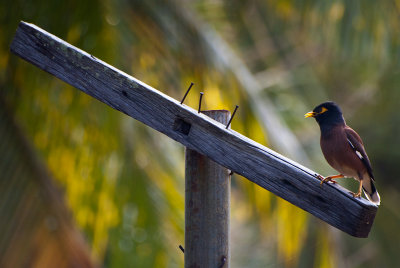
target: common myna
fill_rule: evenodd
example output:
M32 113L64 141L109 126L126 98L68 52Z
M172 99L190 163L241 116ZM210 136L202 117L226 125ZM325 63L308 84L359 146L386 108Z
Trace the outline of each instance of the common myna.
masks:
M346 125L342 112L338 105L333 102L326 102L315 107L312 111L305 114L305 117L314 117L319 125L321 133L320 144L323 154L328 163L335 169L341 173L339 175L331 176L324 178L321 175L321 185L325 182L331 181L335 183L334 178L352 177L360 181L358 192L353 194L354 197L361 197L361 189L363 189L366 196L372 203L380 205L380 197L374 185L374 178L370 162L363 145L361 138L353 129Z

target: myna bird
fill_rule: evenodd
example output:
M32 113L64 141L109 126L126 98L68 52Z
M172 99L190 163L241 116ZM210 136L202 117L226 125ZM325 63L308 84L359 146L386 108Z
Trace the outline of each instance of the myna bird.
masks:
M347 126L341 110L337 104L333 102L326 102L315 107L313 111L306 113L305 118L314 117L319 125L321 133L320 144L324 157L330 165L340 173L339 175L331 176L324 178L321 175L321 185L325 182L331 181L335 183L334 178L352 177L360 182L358 192L353 194L354 197L361 197L361 189L363 189L366 196L372 203L380 205L380 197L374 185L374 178L370 162L365 150L363 143L359 135L351 128Z

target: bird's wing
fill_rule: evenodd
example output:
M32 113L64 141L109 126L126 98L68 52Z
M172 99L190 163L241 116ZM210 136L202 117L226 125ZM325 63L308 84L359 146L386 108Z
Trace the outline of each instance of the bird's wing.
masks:
M360 137L354 130L347 126L345 127L345 131L347 138L347 139L351 147L356 154L360 159L367 169L367 171L369 175L373 180L374 178L372 171L372 168L368 157L364 148L363 143Z

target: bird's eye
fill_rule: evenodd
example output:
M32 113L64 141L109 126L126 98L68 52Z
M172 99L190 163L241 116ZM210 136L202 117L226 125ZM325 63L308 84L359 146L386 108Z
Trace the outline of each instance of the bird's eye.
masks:
M318 113L321 114L325 112L329 110L328 109L324 107L322 107L320 112Z

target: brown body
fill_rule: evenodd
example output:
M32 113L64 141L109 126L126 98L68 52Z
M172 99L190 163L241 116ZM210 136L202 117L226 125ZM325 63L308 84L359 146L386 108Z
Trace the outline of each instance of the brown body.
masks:
M346 128L336 127L331 130L328 135L321 136L320 145L325 158L330 165L339 172L347 177L353 177L359 179L363 179L364 175L368 175L367 168L360 158L354 153L350 144L347 139L346 130L351 131L355 133L350 127L346 126ZM362 143L360 138L361 145Z
M325 158L330 165L346 177L352 177L362 182L362 186L367 193L373 193L371 182L373 180L371 167L369 165L369 160L365 152L362 141L358 134L354 130L347 126L343 127L345 128L339 127L333 128L327 135L321 136L320 145ZM354 138L353 142L349 141L349 136ZM351 145L352 143L354 147L358 147L356 152ZM361 160L365 157L365 161ZM359 152L359 155L356 153Z

